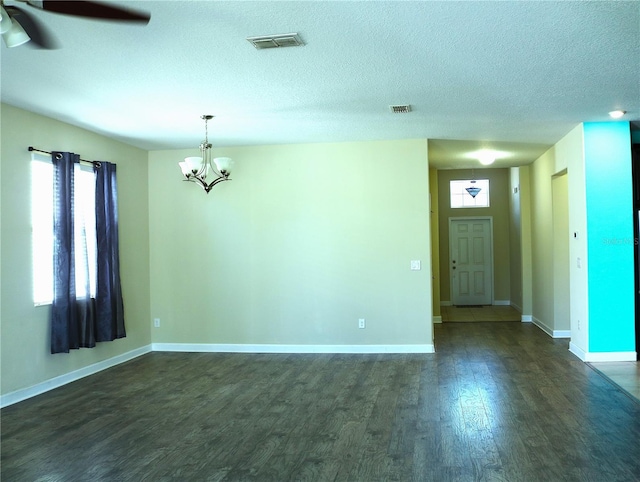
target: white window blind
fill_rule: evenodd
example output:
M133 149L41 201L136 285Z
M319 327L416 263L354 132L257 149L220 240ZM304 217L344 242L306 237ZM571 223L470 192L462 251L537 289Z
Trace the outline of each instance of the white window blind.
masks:
M31 210L32 218L33 288L35 305L51 304L53 300L53 249L54 245L53 226L53 201L54 197L53 174L53 166L50 156L32 152L32 183ZM76 294L77 298L95 297L96 277L96 256L97 250L95 220L95 175L91 166L76 164L74 175L74 232L76 276ZM85 290L88 284L90 293Z

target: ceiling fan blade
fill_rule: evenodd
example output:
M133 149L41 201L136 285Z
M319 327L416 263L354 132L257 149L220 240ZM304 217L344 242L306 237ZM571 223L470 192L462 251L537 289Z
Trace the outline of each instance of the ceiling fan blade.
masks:
M32 6L49 12L86 17L94 19L119 21L128 22L137 22L147 24L150 19L150 14L147 12L109 5L104 3L89 1L45 0L27 0L27 3Z
M59 48L59 45L52 34L49 31L40 21L26 11L14 6L6 6L5 9L9 15L17 21L22 27L30 38L33 45L43 49L50 49L50 50Z

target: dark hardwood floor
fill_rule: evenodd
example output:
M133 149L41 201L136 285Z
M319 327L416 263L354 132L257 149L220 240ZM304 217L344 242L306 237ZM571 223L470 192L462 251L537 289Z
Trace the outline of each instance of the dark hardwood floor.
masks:
M331 481L640 481L640 404L567 351L567 340L553 340L529 323L455 323L436 326L436 355L301 355L153 353L7 408L1 411L1 481L284 481L288 480Z

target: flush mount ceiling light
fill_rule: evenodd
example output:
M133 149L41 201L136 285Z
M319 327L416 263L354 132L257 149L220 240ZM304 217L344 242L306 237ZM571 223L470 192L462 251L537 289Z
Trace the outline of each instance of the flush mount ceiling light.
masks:
M626 113L626 111L622 110L616 110L609 112L610 117L617 119L622 118Z
M476 157L479 162L483 165L490 165L494 163L496 159L496 155L495 152L487 149L484 149L477 152L477 156Z
M466 153L462 156L466 159L472 159L477 161L486 166L493 164L496 160L509 158L513 156L513 154L509 152L505 151L500 151L488 148L483 148L478 150Z
M184 176L184 180L197 183L208 193L218 183L229 180L231 166L233 162L231 158L225 157L220 157L211 159L211 151L212 145L208 141L208 122L215 116L209 115L204 115L200 117L205 121L205 139L200 145L201 157L186 157L179 165ZM216 176L211 182L207 182L207 177L211 175Z
M247 37L247 39L257 50L285 47L293 47L304 46L304 43L297 33L290 33L288 34L282 34L261 36Z

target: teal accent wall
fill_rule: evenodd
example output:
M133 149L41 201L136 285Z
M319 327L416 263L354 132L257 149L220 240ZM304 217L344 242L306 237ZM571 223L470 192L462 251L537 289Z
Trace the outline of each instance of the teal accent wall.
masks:
M634 263L634 247L630 126L628 122L584 123L585 180L586 184L588 249L589 352L622 352L635 351Z

